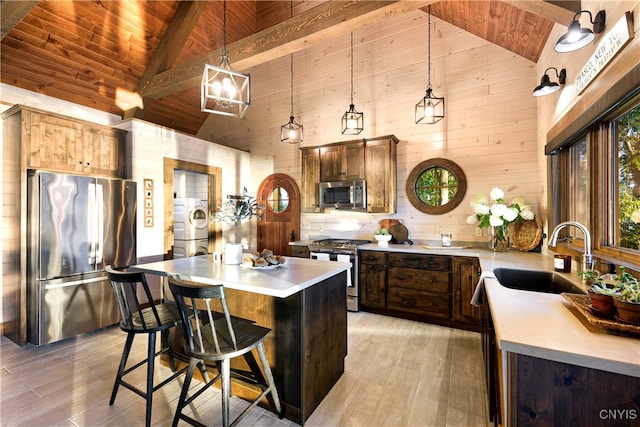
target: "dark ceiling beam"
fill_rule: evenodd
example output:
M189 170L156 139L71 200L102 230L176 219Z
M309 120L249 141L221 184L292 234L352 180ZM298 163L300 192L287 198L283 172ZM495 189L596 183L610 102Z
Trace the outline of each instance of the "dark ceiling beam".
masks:
M135 92L138 94L144 94L153 77L158 73L166 70L174 63L188 40L207 2L203 1L181 1L176 11L137 86ZM143 97L143 108L134 107L124 112L123 119L135 118L144 119L150 105L154 101L150 98Z
M501 0L504 2L520 9L542 17L565 26L569 25L575 15L575 11L570 10L560 6L566 4L572 7L574 2L554 2L554 3L542 0L531 0L527 1L517 0Z
M40 1L30 1L26 0L22 1L9 1L3 0L0 5L0 29L1 39L4 39L9 32L14 29L17 24L24 19L39 2Z
M266 62L360 28L365 25L379 22L387 18L405 13L434 3L438 0L399 0L395 1L330 1L308 10L285 21L229 45L227 49L232 66L237 70L243 70ZM199 58L155 75L143 95L150 98L159 99L200 85L205 63L219 65L222 49L217 49Z

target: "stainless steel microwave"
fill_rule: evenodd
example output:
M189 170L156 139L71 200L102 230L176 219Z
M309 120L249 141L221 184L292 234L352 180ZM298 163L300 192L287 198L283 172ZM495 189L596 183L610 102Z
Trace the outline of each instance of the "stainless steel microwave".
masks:
M361 210L366 210L366 180L350 180L348 181L340 181L322 182L319 184L320 202L320 207L323 208Z

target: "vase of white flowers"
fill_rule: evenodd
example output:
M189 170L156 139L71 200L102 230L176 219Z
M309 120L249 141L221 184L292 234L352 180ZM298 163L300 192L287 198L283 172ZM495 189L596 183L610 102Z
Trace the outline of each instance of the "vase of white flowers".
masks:
M480 228L490 228L490 248L495 251L507 251L509 247L509 224L525 220L532 220L534 215L529 206L525 204L523 198L517 198L507 205L504 200L504 191L497 187L494 187L489 194L490 199L481 194L470 202L474 212L475 213L467 218L467 223L471 225L477 224Z
M490 227L490 235L489 246L493 251L498 252L504 252L508 250L510 245L510 239L508 234L509 230L508 225L506 224L499 226L494 226Z

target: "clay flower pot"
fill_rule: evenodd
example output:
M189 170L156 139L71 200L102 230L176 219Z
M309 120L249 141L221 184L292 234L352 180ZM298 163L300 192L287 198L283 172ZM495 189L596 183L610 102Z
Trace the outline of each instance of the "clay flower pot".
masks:
M613 297L611 295L607 295L592 291L593 290L589 289L588 294L590 299L591 307L593 313L598 316L610 318L614 316L616 312L616 310Z
M616 319L633 324L640 325L640 303L633 302L620 300L619 298L614 298L614 304L617 312Z

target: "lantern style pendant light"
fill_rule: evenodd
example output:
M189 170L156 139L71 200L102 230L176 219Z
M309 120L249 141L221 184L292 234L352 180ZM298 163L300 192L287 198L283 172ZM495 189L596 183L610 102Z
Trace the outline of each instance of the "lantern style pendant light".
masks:
M242 118L244 114L251 103L250 94L250 78L249 74L243 74L236 71L230 66L226 45L226 0L224 1L223 32L223 46L221 58L221 64L217 67L209 64L205 64L201 86L201 111L211 113Z
M289 122L281 126L281 142L291 143L292 144L299 143L303 141L303 125L296 123L295 120L293 109L293 53L290 54L291 74L291 99L290 103L291 107Z
M294 97L293 90L293 52L290 55L290 64L291 70L290 74L291 80L290 101L291 109L289 122L281 126L281 142L294 144L303 142L303 125L296 123L295 120L293 108L293 101ZM290 6L291 10L291 17L293 17L293 3L292 1Z
M434 124L441 120L445 117L445 102L443 97L436 97L433 93L431 83L431 17L430 10L431 6L429 4L428 9L428 85L425 97L418 102L415 107L415 124Z
M342 117L342 134L353 135L360 134L363 130L363 113L356 111L353 101L353 32L351 32L351 79L350 77L351 85L351 101L348 112L347 110Z

